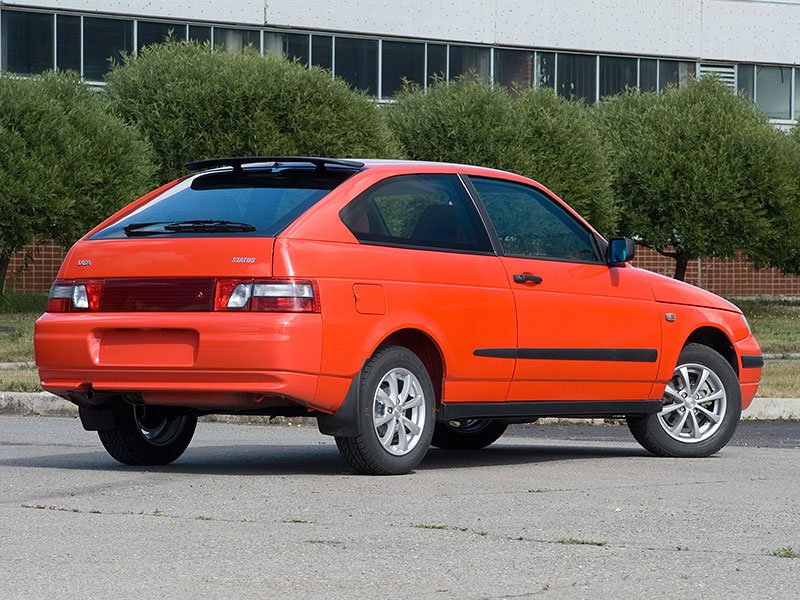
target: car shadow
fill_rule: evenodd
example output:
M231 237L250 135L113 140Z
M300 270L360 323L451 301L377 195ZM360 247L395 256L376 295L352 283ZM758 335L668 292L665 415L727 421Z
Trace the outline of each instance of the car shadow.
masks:
M333 445L326 444L302 446L292 445L249 444L245 445L205 446L191 446L181 458L171 465L142 467L122 465L116 462L101 449L97 451L0 459L0 467L14 467L97 471L221 475L353 475L352 470ZM545 462L628 457L652 457L640 448L596 445L588 446L567 446L516 444L512 443L497 444L482 450L455 451L432 448L417 470L468 469L541 463Z

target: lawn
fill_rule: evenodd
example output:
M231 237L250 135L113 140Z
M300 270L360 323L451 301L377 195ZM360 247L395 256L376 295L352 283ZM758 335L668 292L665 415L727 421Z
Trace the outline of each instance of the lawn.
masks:
M0 362L33 361L33 347L32 340L35 320L44 312L47 296L41 295L8 294L0 297Z
M742 310L749 322L755 336L765 353L800 353L800 300L792 299L747 299L731 299Z

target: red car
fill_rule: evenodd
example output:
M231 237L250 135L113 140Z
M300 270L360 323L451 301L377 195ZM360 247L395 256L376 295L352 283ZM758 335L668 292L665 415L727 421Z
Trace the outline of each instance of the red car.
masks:
M84 428L96 431L111 456L126 464L167 464L180 456L191 440L199 414L315 415L322 433L335 436L338 448L356 471L373 474L409 473L430 448L475 449L494 443L510 423L529 422L544 416L625 417L635 438L648 450L662 456L707 456L720 450L733 436L741 412L755 396L764 360L744 316L734 305L701 289L632 267L634 243L621 237L606 241L561 200L537 182L511 173L471 166L403 161L360 161L297 157L257 157L210 160L187 165L194 174L159 188L110 217L72 246L51 289L47 311L36 323L35 350L43 388L78 404Z

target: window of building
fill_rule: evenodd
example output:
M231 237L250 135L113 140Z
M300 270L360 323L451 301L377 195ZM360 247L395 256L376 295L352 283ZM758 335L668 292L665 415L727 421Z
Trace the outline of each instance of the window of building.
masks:
M534 188L516 183L488 178L470 177L484 205L498 236L504 253L510 256L584 262L601 262L590 232L560 206L542 192Z
M555 69L556 57L555 53L549 52L540 52L536 51L536 59L535 82L537 87L544 88L555 89Z
M639 90L643 92L654 92L658 90L658 61L655 59L639 59Z
M84 17L84 77L91 81L102 81L103 77L110 69L110 61L120 62L122 53L129 53L133 51L133 21L106 18Z
M600 97L613 95L622 92L627 88L637 88L637 59L633 58L614 57L600 56Z
M79 73L81 72L81 54L80 17L57 14L57 69L64 71L70 70Z
M432 249L441 249L470 252L492 252L491 244L475 207L456 175L401 175L382 181L357 198L340 212L342 220L360 242Z
M562 97L570 99L582 99L591 104L596 101L596 86L597 80L596 57L592 55L558 53L557 91Z
M141 51L143 47L164 42L170 39L179 40L186 40L186 26L182 24L161 22L141 21L137 21L137 51Z
M447 75L447 49L446 45L427 43L427 68L428 84L432 83L437 79L446 79Z
M690 78L695 76L696 67L695 63L682 61L666 60L659 60L659 90L663 92L669 85L682 86L687 84Z
M312 45L311 62L312 66L316 66L328 70L332 70L333 66L333 41L331 36L316 35L312 35Z
M211 42L211 27L207 26L202 26L190 25L188 29L189 40L195 41L200 43Z
M230 53L242 53L247 47L251 47L260 52L260 36L259 32L255 30L235 29L213 27L213 35L214 45Z
M377 95L378 87L378 42L374 39L350 38L337 36L335 48L335 65L334 72L336 76L342 78L355 88L362 90L371 95Z
M491 75L490 54L490 49L481 47L449 45L449 77L451 80L463 75L475 77L480 81L489 84Z
M36 74L53 68L53 29L54 19L52 14L3 10L2 15L2 25L0 32L2 63L2 69L16 74Z
M791 119L792 68L787 67L765 66L758 65L756 69L756 101L758 105L770 119Z
M738 78L738 92L751 101L754 101L755 97L755 67L751 64L740 64L738 67L737 80Z
M270 32L264 32L264 52L279 56L285 57L290 60L296 61L305 66L309 66L309 36L305 34Z
M495 61L494 73L495 83L510 89L521 88L533 88L535 79L535 53L530 51L497 49L494 53Z
M382 46L382 73L381 94L383 98L390 98L402 89L404 80L422 87L425 82L425 47L423 43L391 41L383 41Z
M794 120L800 120L800 69L795 69L795 76L794 99Z

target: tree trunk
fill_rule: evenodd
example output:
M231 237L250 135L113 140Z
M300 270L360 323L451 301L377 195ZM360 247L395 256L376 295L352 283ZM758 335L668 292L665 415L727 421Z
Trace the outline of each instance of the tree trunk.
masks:
M5 288L5 281L11 257L10 253L8 254L0 253L0 295L4 294Z
M674 276L676 280L684 281L689 262L689 259L678 254L675 258L676 262L676 266Z

